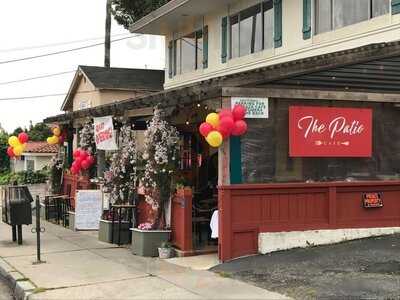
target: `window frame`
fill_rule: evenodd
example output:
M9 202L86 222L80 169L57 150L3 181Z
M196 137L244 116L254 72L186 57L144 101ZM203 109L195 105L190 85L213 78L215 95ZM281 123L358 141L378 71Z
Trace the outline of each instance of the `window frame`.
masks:
M172 78L176 76L184 74L188 74L195 71L204 69L204 35L205 29L208 25L204 25L202 28L180 36L171 40L172 44L172 50L168 50L172 52L172 64L170 64L172 67ZM182 47L183 39L190 35L194 35L194 60L193 64L195 69L183 71L182 66ZM203 42L203 46L200 53L198 46L200 38ZM199 62L199 57L200 55L201 62Z
M229 50L228 56L229 60L250 55L261 52L271 48L266 48L265 41L265 11L266 13L265 7L272 6L268 9L274 10L273 0L268 0L266 1L262 1L255 5L248 7L228 16L228 52ZM259 11L251 17L253 18L256 17L256 24L252 33L257 37L257 15L260 14L261 16L260 20L261 26L261 50L255 50L256 42L254 38L254 44L250 43L250 53L242 55L240 46L241 40L241 15L253 9L253 10ZM232 28L232 24L231 20L234 18L237 18L238 29L238 55L233 57Z
M374 16L374 10L373 12L374 4L374 0L367 0L369 1L368 10L368 19L361 21L356 22L343 26L334 28L334 24L335 8L334 1L337 1L335 0L329 0L330 4L330 12L331 10L330 19L330 29L326 31L321 32L320 33L318 29L319 5L320 0L313 0L312 7L312 16L314 27L313 34L316 35L322 34L333 31L353 25L379 17L388 14L390 14L390 7L391 1L389 0L388 5L388 12L385 14Z

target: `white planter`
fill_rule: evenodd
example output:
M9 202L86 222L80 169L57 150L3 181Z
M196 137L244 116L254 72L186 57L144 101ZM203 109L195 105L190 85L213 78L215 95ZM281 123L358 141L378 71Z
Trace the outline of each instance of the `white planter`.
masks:
M159 247L158 250L159 254L159 258L162 259L168 259L174 257L174 249L172 248L163 248Z

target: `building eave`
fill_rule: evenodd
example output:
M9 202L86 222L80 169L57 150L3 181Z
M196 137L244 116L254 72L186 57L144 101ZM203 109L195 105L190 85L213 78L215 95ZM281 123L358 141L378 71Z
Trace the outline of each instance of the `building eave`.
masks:
M394 42L372 44L351 49L306 58L255 69L247 71L214 78L192 84L147 95L138 98L121 101L115 103L48 118L43 121L47 123L72 121L74 118L97 117L108 115L121 115L127 110L149 107L153 107L160 103L163 106L183 105L217 97L222 97L222 89L225 87L255 87L268 84L279 84L280 81L291 78L296 78L305 74L314 74L328 70L347 66L396 57L400 57L400 41ZM388 90L386 93L390 93L397 92ZM398 66L400 73L400 63Z

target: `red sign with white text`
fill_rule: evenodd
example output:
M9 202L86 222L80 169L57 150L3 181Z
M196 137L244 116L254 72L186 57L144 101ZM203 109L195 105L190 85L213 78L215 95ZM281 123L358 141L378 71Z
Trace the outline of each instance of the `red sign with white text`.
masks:
M348 108L319 107L305 106L291 106L289 109L289 153L291 157L371 157L372 153L372 109Z

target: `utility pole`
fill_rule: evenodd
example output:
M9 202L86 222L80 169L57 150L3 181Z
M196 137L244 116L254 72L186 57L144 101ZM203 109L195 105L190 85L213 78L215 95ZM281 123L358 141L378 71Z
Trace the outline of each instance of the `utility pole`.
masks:
M112 0L106 0L106 13L105 32L105 50L104 65L106 68L110 68L110 53L111 43L110 38L111 40L111 4Z
M110 61L111 39L111 4L112 0L106 0L106 12L105 33L105 40L104 67L106 68L110 68ZM105 166L105 151L103 150L97 150L97 175L98 177L102 177L104 176Z

